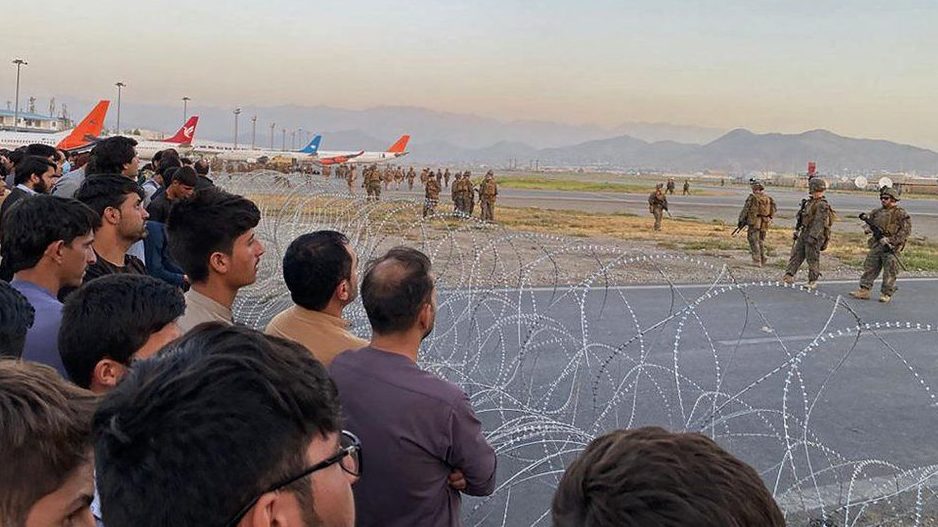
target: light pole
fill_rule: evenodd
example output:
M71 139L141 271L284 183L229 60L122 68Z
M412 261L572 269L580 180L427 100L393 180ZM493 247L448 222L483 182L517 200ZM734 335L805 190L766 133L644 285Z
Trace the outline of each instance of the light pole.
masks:
M296 150L296 131L295 129L291 131L291 150Z
M283 128L282 131L282 144L281 151L285 151L285 142L286 132L286 128Z
M120 124L121 102L121 96L122 88L126 86L126 84L120 81L114 84L118 89L117 111L116 124L116 134L120 136Z
M274 147L274 130L276 126L276 123L271 123L270 126L270 150L273 151Z
M15 64L17 69L16 79L15 100L14 123L14 132L18 131L18 120L19 100L20 78L20 71L21 67L28 64L28 62L22 59L17 58L13 60L13 64Z
M251 117L252 127L252 133L251 138L252 136L251 149L255 150L256 127L257 116L255 115Z
M299 144L301 147L306 146L307 143L308 145L308 141L305 141L304 129L300 128L299 129Z
M183 95L182 100L184 104L184 117L183 121L185 124L185 120L186 122L188 116L187 111L187 103L192 99L188 96L184 96Z
M238 146L238 118L241 112L240 106L233 110L234 118L234 149L237 150Z

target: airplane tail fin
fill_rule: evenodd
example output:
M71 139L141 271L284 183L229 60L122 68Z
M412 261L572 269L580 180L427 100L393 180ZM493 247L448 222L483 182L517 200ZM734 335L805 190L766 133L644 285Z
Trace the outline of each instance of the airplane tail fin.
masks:
M411 136L405 134L400 137L393 145L391 145L387 152L392 153L403 153L405 150L408 142Z
M163 142L181 144L190 144L194 138L195 132L199 118L198 116L191 116L186 122L177 132L174 136L163 140Z
M109 100L100 100L83 120L66 136L55 147L64 150L69 150L77 148L91 142L101 134L109 106Z
M312 138L311 142L298 152L313 155L317 154L322 139L322 135L317 135Z

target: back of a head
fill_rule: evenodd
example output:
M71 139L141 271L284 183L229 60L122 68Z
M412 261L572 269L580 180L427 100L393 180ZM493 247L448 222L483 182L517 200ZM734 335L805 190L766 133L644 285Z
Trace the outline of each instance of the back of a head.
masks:
M85 178L75 194L75 198L87 205L100 216L104 214L106 208L119 208L129 194L137 194L141 199L145 196L142 188L133 180L122 176L101 174Z
M135 147L138 143L134 139L122 136L114 136L99 141L94 147L86 175L101 174L121 174L126 164L131 163L136 154Z
M90 461L92 453L91 421L97 399L88 392L68 383L53 368L43 365L10 359L0 359L0 490L0 525L24 525L29 510L37 500L59 488L74 469Z
M57 169L55 163L42 156L31 155L25 157L17 166L14 181L15 184L23 184L29 181L33 175L40 177L47 172L50 168L54 170Z
M22 354L26 333L34 324L35 310L26 298L20 292L4 281L0 281L0 357L20 358Z
M179 184L195 188L197 180L197 175L194 169L190 166L183 166L175 170L170 178L163 180L167 186L173 182L178 182Z
M64 306L58 340L59 352L71 381L84 388L90 388L94 368L102 358L109 358L127 366L132 355L146 343L150 336L181 316L185 309L184 297L179 289L161 280L146 275L114 274L98 278L87 283L69 296Z
M430 301L434 286L433 278L430 274L431 262L427 256L418 250L406 247L395 247L383 256L368 263L361 286L361 296L363 304L374 332L378 334L390 334L406 331L413 326L424 304Z
M352 269L352 258L347 248L349 241L345 235L335 231L318 231L302 235L291 243L283 257L283 272L284 280L294 302L303 308L319 311L326 307L340 282L351 277Z
M87 234L100 225L101 217L84 204L74 199L40 195L16 203L5 213L0 246L0 254L7 268L13 273L34 267L40 260L50 244L59 240L69 244L76 238Z
M210 170L210 166L209 162L204 159L200 159L194 163L194 167L197 173L197 174L207 176Z
M305 451L312 438L341 430L337 391L322 365L298 344L240 327L204 323L165 349L158 358L138 363L102 404L94 422L98 490L102 501L105 526L223 525L250 500L276 482L305 468Z
M216 188L211 188L197 192L192 197L175 203L170 210L166 224L168 243L172 257L182 268L192 281L199 282L207 280L209 272L209 259L212 253L221 252L230 255L235 239L258 225L260 218L260 211L253 202L241 196L231 194Z
M724 450L706 436L694 433L671 433L656 426L630 430L617 430L595 439L574 462L568 466L555 494L552 507L554 526L559 527L772 527L785 525L784 517L756 471Z
M45 144L35 143L27 146L24 152L25 156L39 156L47 159L51 158L54 159L58 156L58 151L53 147Z

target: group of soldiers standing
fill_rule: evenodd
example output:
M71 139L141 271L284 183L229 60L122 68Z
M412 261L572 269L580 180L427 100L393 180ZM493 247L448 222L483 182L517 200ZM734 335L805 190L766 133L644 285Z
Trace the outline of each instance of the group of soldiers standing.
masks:
M870 299L874 280L882 273L882 283L879 302L889 303L896 290L896 281L901 263L900 256L912 231L911 218L899 204L900 196L896 189L883 186L880 190L880 207L859 216L865 224L869 250L863 264L863 271L858 289L849 293L852 297L863 300ZM798 211L792 237L793 243L783 279L786 284L793 284L798 270L805 261L808 265L808 280L804 287L814 291L821 276L820 255L828 246L836 213L825 197L827 183L819 177L812 177L808 183L809 197L802 200ZM750 181L751 191L739 215L735 233L745 228L753 265L762 268L767 262L765 238L777 210L775 200L767 194L763 183L754 179ZM660 230L663 214L668 211L667 192L673 193L673 178L666 185L658 182L654 192L648 197L649 210L654 217L654 230Z

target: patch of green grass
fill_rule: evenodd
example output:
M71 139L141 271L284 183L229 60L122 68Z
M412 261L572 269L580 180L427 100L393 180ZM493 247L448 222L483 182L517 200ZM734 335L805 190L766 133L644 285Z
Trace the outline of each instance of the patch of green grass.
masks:
M744 248L744 244L731 240L719 238L711 238L707 239L698 239L681 243L681 248L688 250L738 250Z

